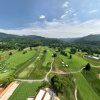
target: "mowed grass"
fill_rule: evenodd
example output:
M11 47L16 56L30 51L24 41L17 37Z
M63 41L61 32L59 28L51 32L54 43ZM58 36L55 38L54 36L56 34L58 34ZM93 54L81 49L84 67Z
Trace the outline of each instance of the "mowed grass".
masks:
M18 52L11 56L10 57L6 62L7 63L7 67L10 68L15 68L19 65L25 62L29 59L33 57L34 55L34 50L29 51L31 50L27 51L27 53L23 54L23 52Z
M84 58L94 66L100 66L100 60L96 60L91 58Z
M67 73L68 69L67 66L65 65L68 65L64 62L63 64L63 60L59 57L55 57L53 65L53 71L61 70L62 71L66 71Z
M76 54L85 60L90 63L94 66L100 66L100 60L92 59L94 58L84 57L84 53L80 52L79 52Z
M52 59L50 58L52 58L51 53L52 52L48 49L46 53L42 52L44 51L46 47L42 48L44 47L42 47L40 52L36 52L35 56L33 57L35 57L29 64L28 63L26 67L23 67L25 68L18 73L18 78L31 79L39 79L44 78L44 77L49 70L50 68L50 64Z
M44 60L43 65L44 66L46 67L48 63L50 63L52 59L52 52L48 47L47 50L45 58L45 62Z
M6 51L0 51L0 61L4 61L8 59L9 59L9 54L11 51L14 55L17 51L18 50L8 50Z
M74 75L74 76L76 80L75 82L79 91L81 96L83 100L99 100L99 96L97 96L97 95L90 85L81 73L78 73ZM88 94L88 95L87 96L87 94Z
M76 80L75 82L77 86L79 92L83 100L99 100L99 98L95 92L84 77L81 73L76 73L78 74L73 74L73 75ZM63 59L64 62L68 63L69 67L68 67L70 71L77 71L81 69L79 68L81 68L88 63L87 62L87 61L80 57L76 55L72 55L72 59L70 59L67 57L60 55L60 58Z
M11 100L27 100L27 98L31 96L35 96L37 92L38 87L42 84L40 82L36 82L32 83L23 82L23 84L22 82L14 92L10 98L8 99Z
M37 51L32 59L31 59L22 65L21 69L17 72L18 79L19 78L28 78L30 74L35 66L34 67L34 63L39 55L39 52Z
M43 61L44 63L46 54L42 54L39 58L34 64L34 67L31 73L30 72L29 80L30 78L33 79L41 79L45 77L46 73L50 70L50 66L51 62L46 65L46 66L47 67L43 66Z
M14 73L10 70L9 70L5 73L0 72L0 84L4 83L2 82L4 81L11 75Z
M9 50L8 52L6 51L7 52L3 53L5 57L5 53L6 53L8 55L5 61L3 61L4 65L3 67L2 65L3 69L1 70L0 71L0 81L6 80L7 78L17 70L18 70L20 66L18 66L24 63L28 60L34 56L34 51L35 53L34 49L32 50L28 49L26 54L23 54L23 50L22 52L20 52L16 50L12 50L13 53L10 57L8 54L9 54Z
M23 70L18 74L18 78L28 78L28 76L31 71L32 69L33 71L34 65L33 63L29 65Z
M79 70L87 64L88 62L82 58L76 55L72 55L72 59L69 59L69 56L66 57L62 55L59 55L59 57L68 65L68 69L69 67L71 71L78 71Z
M85 77L88 82L92 87L93 89L98 95L100 98L100 75L99 77L100 73L100 68L91 68L91 70L89 71L82 71L83 76Z

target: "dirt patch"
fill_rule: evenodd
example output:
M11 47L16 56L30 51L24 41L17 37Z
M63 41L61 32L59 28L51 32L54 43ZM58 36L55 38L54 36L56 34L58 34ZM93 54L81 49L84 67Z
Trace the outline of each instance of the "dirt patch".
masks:
M100 80L100 74L97 75Z
M4 88L2 87L0 87L0 95L4 90Z
M56 71L52 71L52 73L60 74L64 74L67 73L61 70L59 70L57 69Z

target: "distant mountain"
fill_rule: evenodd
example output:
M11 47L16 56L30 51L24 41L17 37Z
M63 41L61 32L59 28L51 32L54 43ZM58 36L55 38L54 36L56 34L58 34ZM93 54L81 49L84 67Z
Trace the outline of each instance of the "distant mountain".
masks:
M2 33L0 31L0 39L10 39L14 38L12 39L17 38L26 38L35 39L44 38L44 37L33 35L24 35L22 36L10 34Z
M65 42L93 42L93 41L100 41L100 34L96 34L96 35L89 35L81 38L60 38L56 40L60 40ZM14 39L14 38L30 38L30 39L54 39L54 38L45 38L46 37L36 36L36 35L23 35L23 36L19 36L20 35L6 34L6 33L2 33L2 32L0 32L0 39L6 39L7 38L7 39ZM55 39L56 39L56 38Z
M0 32L0 39L13 38L19 38L19 36L17 35L8 34Z
M72 42L89 42L90 41L91 42L96 41L100 41L100 34L95 34L97 35L90 35L79 38L80 37L74 38L59 38L60 40L71 43Z
M73 42L76 40L80 38L59 38L59 40L61 40L65 42L70 42L68 43Z
M55 48L55 44L57 46L62 45L66 45L64 44L66 43L61 40L54 38L47 38L39 36L33 35L25 35L21 36L9 34L4 33L0 33L0 48L3 49L9 49L18 48L19 46L22 47L34 46L32 47L37 46L43 45L46 46L51 46L49 47L54 46Z
M89 42L90 40L90 42L95 41L100 41L100 34L95 34L97 35L90 35L80 38L74 41L78 42L87 41Z

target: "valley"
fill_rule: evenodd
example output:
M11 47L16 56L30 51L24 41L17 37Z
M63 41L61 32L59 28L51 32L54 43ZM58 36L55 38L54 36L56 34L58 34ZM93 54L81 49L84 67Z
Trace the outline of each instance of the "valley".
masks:
M76 96L78 100L98 100L100 97L100 87L99 89L100 78L98 78L98 76L100 73L99 60L95 61L95 60L90 61L92 60L89 58L82 58L84 57L79 55L79 54L83 55L85 53L81 52L78 52L78 50L75 54L71 54L72 57L70 59L70 47L66 48L65 51L67 54L66 56L57 51L57 47L56 49L50 48L46 46L37 46L39 47L26 48L21 51L16 50L6 51L2 53L1 52L2 58L0 63L4 66L1 66L0 69L0 84L5 86L11 82L11 81L16 80L21 82L20 84L9 99L10 100L20 100L18 99L24 100L30 96L32 96L33 94L31 93L34 93L34 95L37 93L37 89L42 85L44 81L50 82L51 78L56 75L65 83L61 83L64 85L65 84L63 91L63 94L59 93L58 92L58 97L62 100L67 100L65 99L71 100L75 100ZM89 64L90 62L91 67L90 71L85 71L84 68L88 62ZM12 55L9 55L9 52L12 52ZM56 52L56 56L54 58L53 56ZM26 53L24 54L22 53L26 51ZM30 91L30 93L27 94L28 93L26 92ZM67 83L65 82L69 82L69 84ZM27 95L25 96L24 96L26 93ZM24 95L23 96L20 96L20 95ZM90 94L88 95L85 94ZM52 65L52 69L51 67Z

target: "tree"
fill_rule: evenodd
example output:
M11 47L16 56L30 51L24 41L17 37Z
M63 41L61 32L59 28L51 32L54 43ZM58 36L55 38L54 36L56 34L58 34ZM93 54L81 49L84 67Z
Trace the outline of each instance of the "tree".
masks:
M12 55L12 52L10 52L9 55Z
M26 54L27 52L28 51L23 51L23 54Z
M57 57L57 54L55 53L53 53L52 57Z
M70 53L69 59L72 59L72 55Z
M41 85L40 85L38 89L48 87L50 86L49 82L45 81L43 81Z
M51 80L51 84L52 88L57 92L55 93L62 92L62 82L58 76L56 75L52 77Z
M65 56L67 56L67 53L63 50L62 49L60 53Z
M76 48L71 48L70 51L71 54L75 54L76 52Z
M89 71L90 71L91 67L89 63L85 66L84 70Z
M30 50L32 50L32 47L30 47Z
M47 53L47 50L44 50L43 52L44 54Z

